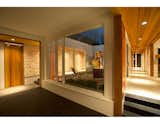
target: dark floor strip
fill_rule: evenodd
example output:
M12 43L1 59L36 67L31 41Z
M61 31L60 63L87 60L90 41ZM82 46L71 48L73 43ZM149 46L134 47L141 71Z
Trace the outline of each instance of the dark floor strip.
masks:
M140 100L128 97L125 97L125 100L130 102L134 102L135 103L144 105L150 107L157 109L160 109L160 105L153 103Z
M153 113L148 112L144 110L142 110L132 107L124 105L124 109L131 112L136 113L142 116L160 116Z

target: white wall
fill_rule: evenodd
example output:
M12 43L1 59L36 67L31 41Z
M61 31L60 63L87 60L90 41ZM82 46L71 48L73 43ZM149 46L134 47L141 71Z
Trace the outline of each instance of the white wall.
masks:
M4 44L2 43L0 43L0 89L6 88L5 87L5 80L4 77L5 79L4 70Z
M153 54L154 61L153 59L154 65L154 77L158 77L158 59L155 57L158 53L158 48L160 48L160 39L154 43L153 46L153 50L154 56Z
M30 84L34 83L34 81L38 79L40 77L39 73L40 75L40 51L39 46L36 46L24 44L24 77L25 81L24 79L24 84Z

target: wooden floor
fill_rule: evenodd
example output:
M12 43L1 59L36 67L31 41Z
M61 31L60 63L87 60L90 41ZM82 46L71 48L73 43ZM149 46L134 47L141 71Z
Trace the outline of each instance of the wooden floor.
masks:
M71 101L56 95L50 92L39 87L38 88L34 88L29 90L23 91L5 96L1 96L0 99L0 116L105 116L101 114L90 109L75 103Z

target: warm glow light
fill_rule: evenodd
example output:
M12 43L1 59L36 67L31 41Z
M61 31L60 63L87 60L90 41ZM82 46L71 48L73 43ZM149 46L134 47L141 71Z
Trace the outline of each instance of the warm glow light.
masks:
M138 40L142 40L141 36L139 39L138 37Z
M156 85L158 84L154 82L154 81L146 79L138 78L127 78L127 82L134 84L141 85L141 84L145 85L149 85L154 86L152 85Z
M144 21L140 24L142 25L146 25L147 23L147 21Z
M11 41L15 41L14 37L13 39L12 37Z
M78 72L82 71L86 69L86 65L85 67L86 63L86 55L84 50L76 50L75 55L75 61L76 65L75 63L75 68Z
M23 85L21 86L17 86L5 89L0 91L0 96L4 96L17 93L23 91L28 90L35 87L39 87L36 85L25 85L27 86Z

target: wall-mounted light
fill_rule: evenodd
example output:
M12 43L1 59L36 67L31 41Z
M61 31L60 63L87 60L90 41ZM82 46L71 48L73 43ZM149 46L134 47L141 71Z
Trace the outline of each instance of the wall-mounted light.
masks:
M146 21L144 21L140 24L144 26L145 25L149 22Z
M4 43L8 46L12 45L13 46L19 46L20 47L24 45L22 44L14 43L10 42L6 42Z
M13 38L11 38L11 41L15 41L15 39Z

